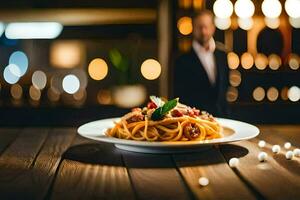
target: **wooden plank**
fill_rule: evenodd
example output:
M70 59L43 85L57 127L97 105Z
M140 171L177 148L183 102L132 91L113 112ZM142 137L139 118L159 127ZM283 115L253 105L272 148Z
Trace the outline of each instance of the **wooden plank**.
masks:
M31 168L47 136L48 131L47 129L33 128L29 128L23 130L16 139L3 153L0 158L0 190L1 198L8 199L30 199L33 197L27 194L27 189L32 187L30 179L31 179Z
M77 136L72 146L64 155L64 159L61 163L49 198L52 199L134 199L134 193L132 189L127 171L123 164L120 153L115 150L110 144L98 143L84 139L79 136Z
M182 199L182 200L190 198L188 191L187 191L179 173L178 173L170 155L163 155L147 154L137 153L122 151L123 158L126 166L127 166L133 186L135 190L138 199L153 199L157 200L162 199Z
M181 173L194 195L198 199L255 199L255 197L228 165L222 155L217 148L212 148L201 152L186 154L182 154L174 155L174 159ZM209 179L209 185L202 187L199 184L198 179L203 176ZM240 148L241 152L245 150L242 148ZM248 152L244 152L245 154Z
M234 144L247 149L248 149L249 153L243 157L240 158L240 163L236 171L236 173L252 187L259 192L262 197L268 199L299 199L300 193L300 181L299 177L282 166L274 159L269 150L266 152L269 154L267 162L259 162L257 155L262 151L257 144L259 139L252 139L254 140L238 142ZM231 158L236 156L239 152L234 150L228 145L221 145L220 149L227 161Z
M22 129L5 128L1 128L0 131L0 154L15 140L18 134L21 130Z

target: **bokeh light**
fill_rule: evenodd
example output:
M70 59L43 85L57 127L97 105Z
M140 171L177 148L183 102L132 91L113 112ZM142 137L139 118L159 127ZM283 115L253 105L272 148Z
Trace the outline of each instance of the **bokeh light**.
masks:
M285 9L288 15L293 18L299 18L300 16L300 1L298 0L286 0L285 5Z
M229 81L231 85L231 86L236 87L240 85L242 79L241 78L241 73L237 70L230 70L229 75Z
M214 22L215 22L215 26L219 29L222 30L226 30L230 28L231 24L231 19L229 18L223 18L215 17Z
M300 17L296 18L289 17L289 21L292 27L296 28L300 28Z
M26 72L28 68L28 59L25 53L21 51L14 51L16 52L12 53L9 59L9 64L13 64L17 65L20 70L20 75L19 77L23 76Z
M256 68L260 70L264 70L267 66L268 64L268 60L267 56L261 53L258 53L255 58L255 64Z
M229 87L226 94L226 98L228 102L233 102L237 100L238 96L238 90L234 87Z
M51 102L55 102L59 101L60 97L60 94L55 88L51 87L47 90L47 96L48 98Z
M253 26L253 19L251 18L238 18L238 24L241 29L246 30L250 30Z
M269 18L276 18L280 16L282 9L281 3L277 0L264 0L261 5L262 11L265 16Z
M293 86L289 88L288 93L288 98L291 100L289 101L295 102L299 101L300 97L300 88L296 86Z
M43 71L37 70L39 71L35 71L32 76L32 82L33 86L40 90L44 89L46 85L47 81L47 77L45 73Z
M252 1L250 0L237 0L235 3L234 8L236 15L241 18L249 18L253 16L255 9L255 7Z
M97 96L97 100L99 104L105 105L109 105L113 103L111 92L110 90L102 89L98 91Z
M265 23L267 26L268 27L272 29L277 29L280 25L280 19L278 18L271 18L265 17L264 19Z
M190 17L184 16L179 19L177 23L177 27L179 31L182 35L188 35L192 33L193 29L192 23L192 19Z
M8 64L10 65L6 66L3 72L3 76L5 81L10 84L14 84L18 82L20 77L14 74L17 72L13 72L17 69L19 69L15 64ZM18 73L20 73L20 70L19 71Z
M39 101L41 97L41 91L32 85L31 85L29 89L29 95L31 99L35 101Z
M289 57L288 61L289 67L293 70L297 70L299 68L299 64L300 60L299 56L295 54L291 54Z
M254 99L254 100L258 101L262 101L265 97L265 90L261 87L256 87L253 91L252 95Z
M96 58L91 61L88 67L88 72L91 78L95 80L101 80L105 78L107 76L108 72L108 66L106 62L102 59L100 58Z
M279 68L281 65L282 64L281 59L278 55L274 54L272 54L268 57L269 61L269 66L272 70L276 70L279 69Z
M77 101L84 101L86 99L87 93L86 95L86 90L84 89L80 89L75 93L73 94L73 98Z
M192 5L192 0L179 0L178 3L180 8L187 9L191 7Z
M60 68L73 68L80 65L82 57L83 57L82 45L79 41L75 41L69 40L71 41L56 41L51 44L50 51L50 62L52 66Z
M239 60L239 56L233 52L230 52L227 54L228 66L230 69L237 69L239 65L240 61Z
M62 84L63 89L66 93L73 94L77 92L79 90L80 86L80 82L77 76L76 76L72 74L68 74L70 75L66 75L63 79Z
M213 6L213 10L216 16L220 18L228 18L232 15L233 11L233 5L230 0L219 0L215 1L215 2Z
M144 77L149 80L154 80L158 78L160 76L161 72L161 66L159 62L154 59L148 59L144 61L141 66L141 72Z
M254 62L254 58L253 57L250 53L246 52L241 56L241 64L244 69L249 69L253 66Z
M280 94L281 95L281 99L284 100L288 100L288 92L289 88L287 87L283 87Z
M22 87L18 84L15 84L11 86L10 91L11 95L13 98L14 99L18 100L22 98L23 92L23 91Z
M276 101L279 95L279 94L278 90L274 87L270 87L267 91L267 96L268 100L274 102L272 101Z

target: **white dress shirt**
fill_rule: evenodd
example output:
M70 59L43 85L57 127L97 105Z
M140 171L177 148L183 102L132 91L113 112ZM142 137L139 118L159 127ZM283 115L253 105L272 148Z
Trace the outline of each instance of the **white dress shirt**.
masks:
M193 41L192 46L197 55L201 62L208 76L209 80L212 85L214 85L216 81L216 75L217 71L215 61L214 55L215 47L215 42L213 38L209 41L209 47L210 48L206 49L195 40Z

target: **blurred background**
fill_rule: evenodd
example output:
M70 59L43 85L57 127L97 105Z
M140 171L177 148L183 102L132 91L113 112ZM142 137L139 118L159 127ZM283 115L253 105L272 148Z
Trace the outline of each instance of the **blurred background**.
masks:
M175 58L191 48L192 38L192 25L191 16L199 10L206 8L214 12L217 30L214 39L224 45L228 60L230 86L227 92L227 97L231 110L231 118L257 123L300 123L300 0L276 0L154 0L103 0L99 1L91 0L9 0L0 3L0 126L50 125L78 125L93 120L119 116L129 111L131 107L144 105L150 95L170 97L172 89L172 68Z

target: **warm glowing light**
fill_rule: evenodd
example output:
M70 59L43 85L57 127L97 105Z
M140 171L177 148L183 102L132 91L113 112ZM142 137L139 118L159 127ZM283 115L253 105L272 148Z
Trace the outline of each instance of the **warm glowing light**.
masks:
M298 0L286 0L285 5L285 9L288 15L293 18L299 18L300 16L300 1Z
M215 2L213 6L213 10L216 16L220 18L228 18L232 15L233 11L233 5L230 0L219 0L215 1Z
M159 62L153 59L148 59L144 61L141 66L141 72L144 77L149 80L153 80L158 78L160 76L161 72L161 66Z
M237 16L241 18L249 18L253 16L255 9L255 7L252 1L250 0L237 0L234 6L234 9Z
M186 52L190 50L192 45L192 42L190 38L181 38L180 37L178 46L180 51L182 52Z
M193 5L194 9L201 9L202 8L203 0L193 0Z
M226 98L228 102L233 102L237 100L238 96L238 90L234 87L229 87L226 94Z
M289 21L292 27L296 28L300 28L300 16L299 18L295 18L289 17Z
M23 76L26 72L28 68L28 59L25 53L21 51L15 51L15 52L11 54L9 60L9 64L14 64L19 68L20 72L20 74L14 74L19 77Z
M279 27L280 23L280 19L278 18L269 18L265 17L264 20L267 26L272 29L277 29Z
M281 3L277 0L265 0L262 2L262 6L261 6L263 14L267 17L270 18L276 18L280 16L282 9Z
M33 86L30 86L29 91L29 95L32 100L36 101L40 100L41 96L41 91Z
M1 37L5 29L5 25L4 24L0 22L0 37Z
M289 88L288 93L288 97L290 100L290 101L294 102L299 101L300 97L300 88L296 86L291 86L293 87Z
M16 70L19 69L17 65L13 64L8 64L10 65L6 66L3 72L3 76L5 81L10 84L14 84L18 82L20 77L19 74L20 76L20 70Z
M255 88L252 95L253 97L256 101L262 101L265 97L265 91L262 87L258 87L256 88Z
M125 108L131 108L137 106L139 106L145 102L147 93L146 90L146 88L142 85L132 85L130 86L120 86L115 88L112 93L113 101L117 106Z
M192 5L192 0L179 0L178 4L179 2L179 7L182 8L187 9L191 7Z
M238 55L233 52L231 52L227 54L228 66L230 69L237 69L239 65L239 59Z
M291 54L289 57L288 63L290 68L294 70L297 70L299 68L299 64L300 60L299 56L295 54Z
M101 80L105 78L107 76L108 72L108 66L106 62L103 59L97 58L93 60L92 60L89 65L88 68L88 72L91 78L95 80Z
M288 89L289 91L288 87L283 87L285 88L282 88L281 92L281 96L282 100L288 100Z
M113 103L112 98L111 92L110 90L106 90L102 89L103 90L99 90L99 92L97 94L97 100L99 104L105 105L109 105Z
M35 71L32 76L32 82L33 86L40 90L44 89L46 85L47 81L47 77L45 73L43 71L37 70L39 71Z
M263 70L267 67L268 63L268 58L263 54L260 53L256 55L255 60L255 65L257 69L262 70Z
M280 67L282 63L281 64L281 60L279 56L275 54L272 54L268 57L269 61L269 66L272 70L276 70L280 68L278 67Z
M277 100L277 99L279 95L279 94L278 90L274 87L270 87L267 92L267 99L268 97L269 101L273 101L272 102Z
M72 74L68 74L70 75L67 75L63 78L62 85L64 91L70 94L74 94L75 93L79 90L80 86L80 83L79 78Z
M247 52L245 53L241 56L241 64L244 69L249 69L253 66L254 62L253 56L249 53Z
M53 39L59 36L63 28L64 27L60 24L55 22L24 22L20 23L9 23L6 28L5 33L6 37L9 39Z
M78 41L74 41L70 40L72 41L56 41L51 44L50 51L50 62L52 66L60 68L73 68L80 65L82 57L83 57L83 50L82 44Z
M189 17L188 17L184 16L186 17L182 17L178 20L177 25L177 27L180 33L184 35L188 35L192 33L193 28L192 23L192 19Z
M230 28L231 24L231 19L229 18L223 18L215 17L214 21L217 28L221 30L226 30Z
M238 18L238 24L241 29L246 30L250 30L253 26L253 19L251 18Z
M231 86L236 87L240 85L241 81L241 73L237 70L230 70L229 77L229 81L231 85Z
M80 89L75 93L73 94L73 98L78 101L81 101L86 99L86 90L84 89Z
M23 90L21 86L19 84L15 84L11 86L10 92L12 97L17 100L21 99L23 94Z

